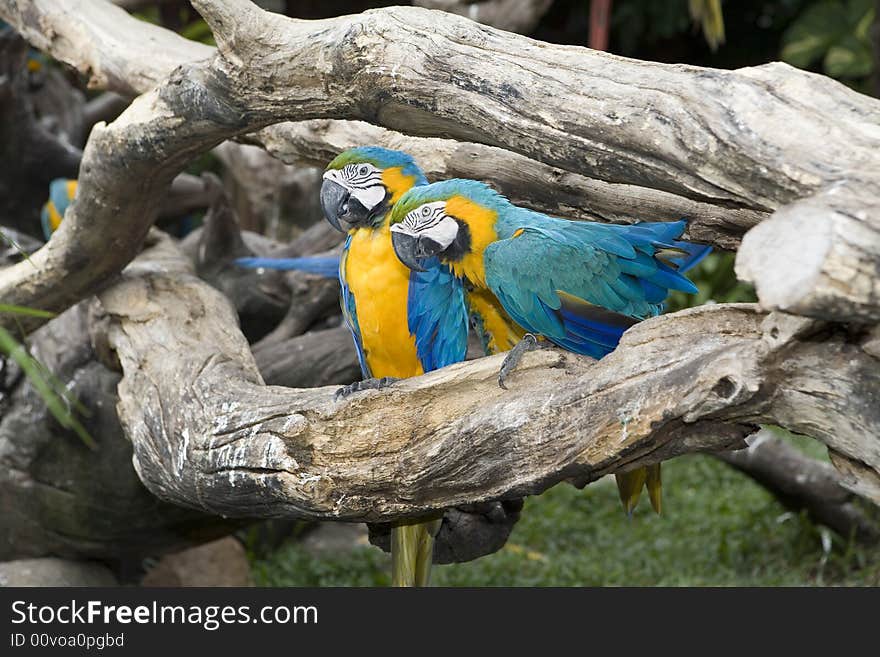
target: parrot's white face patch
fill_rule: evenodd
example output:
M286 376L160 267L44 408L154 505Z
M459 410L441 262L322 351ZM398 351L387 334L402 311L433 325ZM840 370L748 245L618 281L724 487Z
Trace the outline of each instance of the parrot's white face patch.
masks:
M324 172L323 179L332 181L343 187L368 210L372 210L385 200L387 194L387 190L382 180L382 171L370 163L353 163L346 165L340 169L331 169Z
M424 204L407 213L403 220L390 227L392 231L415 236L424 236L428 237L440 245L444 249L450 245L455 239L459 229L458 222L445 213L446 201L438 201Z

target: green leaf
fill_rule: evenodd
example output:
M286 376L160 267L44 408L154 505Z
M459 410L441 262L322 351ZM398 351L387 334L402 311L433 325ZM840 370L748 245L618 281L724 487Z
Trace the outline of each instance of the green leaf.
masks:
M14 240L0 229L0 238L19 253L28 262L33 265L33 261L31 261L29 254Z
M806 68L823 56L832 45L848 32L848 20L847 11L842 2L836 1L824 1L811 6L800 16L784 34L781 58L792 65L802 68Z
M8 304L4 304L0 303L0 314L16 314L42 318L53 318L56 316L53 312Z
M840 43L832 46L828 51L824 60L824 70L830 76L836 78L854 78L870 75L873 68L872 54L869 46L852 35L847 35Z
M0 353L4 353L18 365L27 377L31 384L43 400L47 408L56 420L64 427L73 431L87 447L93 450L97 449L97 444L85 428L74 416L71 410L70 405L78 406L78 402L72 401L70 393L37 361L26 350L6 329L0 327Z
M870 29L875 19L875 13L874 0L851 0L848 9L850 19L850 23L853 27L853 34L860 40L869 43Z

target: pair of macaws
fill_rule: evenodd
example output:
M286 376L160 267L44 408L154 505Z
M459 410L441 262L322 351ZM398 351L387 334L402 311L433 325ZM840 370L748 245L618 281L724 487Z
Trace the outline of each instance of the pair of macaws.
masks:
M686 222L611 225L558 219L516 206L482 182L456 179L430 184L412 158L405 153L378 147L360 147L343 152L328 165L320 192L325 216L334 227L348 234L338 268L343 316L352 334L365 380L339 390L340 395L378 386L465 360L469 320L488 354L511 350L499 375L500 386L522 352L536 345L536 335L562 348L598 359L611 352L628 326L660 313L670 289L696 293L696 287L682 274L706 255L710 247L678 241ZM427 586L439 516L398 523L392 530L392 585ZM621 498L628 514L633 511L644 485L658 514L661 503L660 464L616 475ZM237 261L243 266L306 271L324 274L337 263L331 258L248 258Z

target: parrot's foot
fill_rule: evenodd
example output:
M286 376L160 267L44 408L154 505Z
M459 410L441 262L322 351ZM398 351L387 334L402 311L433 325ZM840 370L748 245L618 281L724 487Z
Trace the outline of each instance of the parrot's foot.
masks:
M523 355L527 352L540 348L544 348L547 344L541 342L534 334L526 333L520 341L507 354L500 369L498 377L498 385L503 389L508 389L505 383L507 377L518 365Z
M357 382L341 387L336 391L334 399L337 400L347 397L353 393L368 390L377 390L387 387L400 380L399 378L391 377L383 377L381 378L372 378Z

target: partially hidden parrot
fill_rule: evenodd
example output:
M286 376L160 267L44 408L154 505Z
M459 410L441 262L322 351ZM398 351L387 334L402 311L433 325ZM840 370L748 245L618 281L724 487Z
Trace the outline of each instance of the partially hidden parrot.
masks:
M686 227L685 221L615 225L555 218L514 205L481 181L454 179L410 189L394 206L389 224L396 256L416 272L424 261L439 258L475 293L494 299L514 322L531 334L512 351L499 374L500 385L522 352L535 345L537 335L562 348L598 359L613 351L625 330L639 321L659 314L671 289L697 293L697 288L682 274L709 253L710 247L678 240ZM628 514L634 509L644 484L656 512L661 510L660 463L616 475L621 499Z
M326 218L337 229L348 234L338 266L343 316L351 332L365 380L339 390L344 395L357 390L380 387L396 379L416 376L465 359L467 349L468 317L462 281L437 260L424 262L419 271L410 271L394 254L389 228L390 208L410 187L427 184L425 176L412 158L403 152L377 147L360 147L343 152L330 162L323 176L321 203ZM441 515L396 524L391 531L392 586L424 586L428 584L433 552L433 540L440 525ZM298 258L292 259L246 258L236 262L249 267L303 270L322 275L335 263L335 258Z
M59 227L67 208L75 197L77 188L77 180L59 178L51 181L48 201L44 204L41 214L41 220L44 237L48 241L54 231Z

